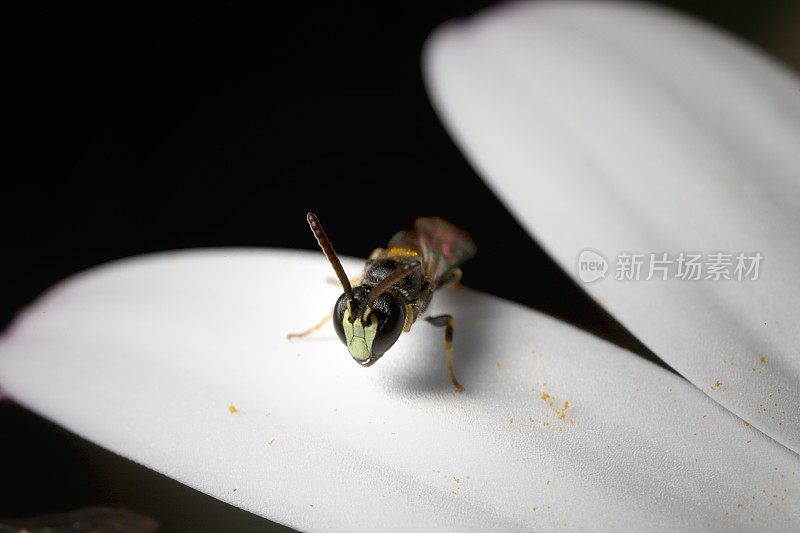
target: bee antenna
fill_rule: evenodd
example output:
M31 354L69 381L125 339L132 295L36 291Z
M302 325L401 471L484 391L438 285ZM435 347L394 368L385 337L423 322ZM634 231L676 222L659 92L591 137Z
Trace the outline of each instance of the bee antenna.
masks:
M371 308L375 301L384 293L398 282L416 270L420 268L421 264L419 261L414 261L401 265L382 280L373 288L369 292L363 304L364 308L369 307Z
M318 218L315 214L308 212L307 219L309 225L317 240L320 247L332 266L344 290L344 292L349 300L353 299L353 291L349 280L334 249L321 224Z

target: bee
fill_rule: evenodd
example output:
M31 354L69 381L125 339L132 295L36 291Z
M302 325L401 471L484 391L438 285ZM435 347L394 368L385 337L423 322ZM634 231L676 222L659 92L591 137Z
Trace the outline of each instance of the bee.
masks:
M436 290L446 285L456 283L461 279L460 265L475 255L476 245L466 233L450 223L438 217L424 217L416 219L413 230L400 231L390 240L386 248L379 248L373 251L366 263L358 285L352 286L330 241L316 215L308 212L307 221L320 247L332 266L343 289L333 308L333 312L319 323L303 333L289 335L289 339L307 336L332 319L338 336L356 362L365 367L371 366L393 346L402 332L408 332L419 317L425 312ZM465 389L457 380L454 367L453 342L454 320L451 314L425 317L431 325L445 328L445 354L447 367L453 386L458 393Z

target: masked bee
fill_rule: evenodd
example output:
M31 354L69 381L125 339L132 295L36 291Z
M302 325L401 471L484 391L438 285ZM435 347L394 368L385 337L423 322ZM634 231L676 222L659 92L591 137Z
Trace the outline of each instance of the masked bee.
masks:
M358 285L353 287L317 217L309 212L307 220L322 250L331 264L344 291L335 303L332 314L314 327L300 334L290 334L289 338L303 337L318 329L332 318L336 332L354 360L364 367L374 364L397 340L402 332L407 332L428 306L435 290L445 285L459 281L461 277L460 265L475 254L476 246L466 233L440 218L434 217L417 218L413 230L399 232L390 240L386 249L378 248L369 257ZM445 328L445 351L447 367L455 390L459 392L465 390L455 376L452 342L453 336L453 318L450 314L424 318L432 325Z

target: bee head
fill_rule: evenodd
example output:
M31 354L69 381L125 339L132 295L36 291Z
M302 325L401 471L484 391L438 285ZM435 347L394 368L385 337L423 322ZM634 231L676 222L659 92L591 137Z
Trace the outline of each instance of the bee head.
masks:
M344 292L337 301L333 311L333 320L338 336L347 347L352 357L363 366L370 366L394 344L402 331L406 316L405 308L390 291L397 282L421 267L418 260L399 265L374 287L362 285L353 289L349 280L333 247L317 217L312 213L308 213L307 218L309 225L317 240L320 247L332 266L342 286Z
M385 292L373 299L367 299L372 287L362 285L355 288L351 298L345 293L340 296L333 309L333 319L334 327L340 339L348 348L350 354L361 366L370 366L382 356L397 340L402 331L406 316L405 308L392 294Z

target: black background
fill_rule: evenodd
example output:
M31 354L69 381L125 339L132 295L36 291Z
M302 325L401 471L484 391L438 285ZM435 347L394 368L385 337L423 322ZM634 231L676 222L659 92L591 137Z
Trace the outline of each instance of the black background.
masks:
M193 4L189 6L129 4L24 3L4 16L12 41L5 79L14 96L7 102L12 136L2 183L3 260L0 281L0 329L49 285L85 268L122 257L175 248L233 246L316 248L304 218L309 209L320 215L340 254L364 256L420 215L438 214L467 230L479 245L479 255L465 266L465 284L554 314L664 366L662 362L589 300L520 227L472 171L437 120L421 82L419 59L424 38L442 21L470 14L491 2L438 2L415 5L403 2L319 7L306 4ZM19 517L99 504L128 506L154 516L169 529L205 526L253 528L267 523L215 501L72 436L11 402L0 404L0 517ZM774 33L792 2L666 2L706 19L791 60Z

